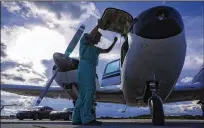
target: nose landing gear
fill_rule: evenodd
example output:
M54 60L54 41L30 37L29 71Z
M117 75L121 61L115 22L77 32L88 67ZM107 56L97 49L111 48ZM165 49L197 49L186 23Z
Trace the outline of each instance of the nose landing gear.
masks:
M152 116L152 123L155 125L164 125L165 121L165 118L163 108L163 103L161 98L156 94L157 86L158 83L154 82L148 82L149 90L152 94L149 98L148 100L148 104L150 109L150 113Z

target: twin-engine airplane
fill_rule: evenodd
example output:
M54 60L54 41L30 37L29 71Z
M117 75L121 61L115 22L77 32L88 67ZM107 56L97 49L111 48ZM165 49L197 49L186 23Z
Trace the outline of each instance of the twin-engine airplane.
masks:
M176 84L184 64L186 52L186 43L184 26L183 21L178 11L171 7L165 6L157 6L146 10L141 13L135 18L125 11L113 8L107 8L100 20L100 28L106 30L120 34L124 37L125 40L122 45L121 50L121 57L107 64L103 75L101 85L99 85L98 77L96 76L97 88L95 101L98 102L117 103L124 104L131 106L149 106L152 117L152 121L154 125L164 125L165 121L164 116L163 103L166 103L182 101L197 100L201 103L202 107L204 106L204 67L203 65L190 84ZM53 67L53 76L46 86L46 90L43 86L19 85L1 84L1 90L27 96L40 96L36 105L38 105L46 93L46 97L56 98L58 97L76 100L78 93L77 68L79 60L68 57L67 54L54 53L53 58L55 64ZM54 78L59 87L49 87ZM81 26L79 30L83 31L86 26ZM74 47L75 43L70 42ZM72 42L78 42L78 38L76 40ZM78 34L81 38L82 33Z

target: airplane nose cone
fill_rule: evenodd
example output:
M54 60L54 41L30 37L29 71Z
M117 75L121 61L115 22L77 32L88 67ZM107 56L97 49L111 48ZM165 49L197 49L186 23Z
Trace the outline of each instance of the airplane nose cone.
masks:
M54 53L53 55L53 59L56 66L61 70L66 70L69 65L69 58L65 55L61 53Z
M181 16L178 11L171 7L163 6L158 6L149 9L140 14L137 18L138 20L134 25L133 29L133 33L144 38L153 39L162 39L167 38L178 35L180 33L183 31L184 27L183 21Z

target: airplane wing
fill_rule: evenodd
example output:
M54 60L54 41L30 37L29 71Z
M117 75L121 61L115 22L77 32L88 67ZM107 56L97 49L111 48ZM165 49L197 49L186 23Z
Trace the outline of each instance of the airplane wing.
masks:
M173 102L184 101L195 100L199 100L204 101L204 64L199 71L195 76L190 84L177 84L174 88L172 92L168 98L167 98L166 102Z
M169 96L165 102L167 103L170 102L188 101L195 100L204 100L203 97L204 99L204 84L201 83L201 82L197 82L193 84L177 84L172 91L172 92Z
M4 91L17 94L27 96L37 96L37 98L40 94L43 89L44 91L44 86L27 85L23 85L9 84L1 84L1 91ZM46 97L53 98L59 98L57 97L64 98L70 98L68 94L64 89L59 86L53 86L53 87L51 86L47 94L46 93Z
M101 87L96 90L96 101L99 102L114 103L124 104L125 102L123 97L123 93L121 87L121 85L109 85L111 86Z
M115 85L113 86L109 86L102 88L98 88L96 91L96 101L98 102L115 103L124 103L124 101L122 99L123 95L122 91L120 87L120 85ZM44 90L44 86L29 85L25 85L7 84L1 84L1 91L4 91L16 94L27 96L39 96L42 90ZM63 98L71 100L72 99L68 92L59 86L51 86L45 97L52 98Z

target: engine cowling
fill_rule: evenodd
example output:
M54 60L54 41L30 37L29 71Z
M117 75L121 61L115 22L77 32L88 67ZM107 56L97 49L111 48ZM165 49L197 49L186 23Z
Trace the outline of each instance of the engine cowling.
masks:
M69 57L64 54L60 53L55 53L53 54L53 58L55 65L56 65L55 67L54 65L53 69L56 68L56 66L60 69L59 70L60 72L64 72L77 69L78 68L79 60L75 59Z

